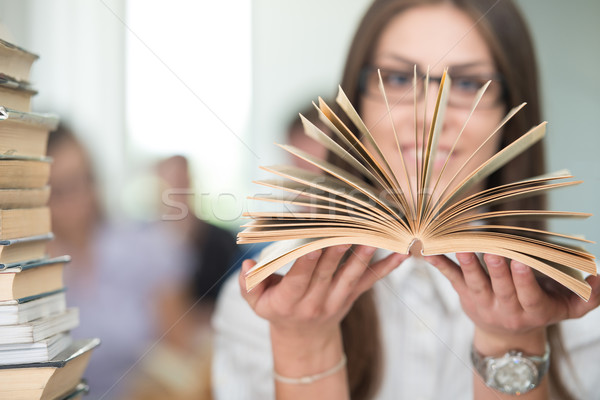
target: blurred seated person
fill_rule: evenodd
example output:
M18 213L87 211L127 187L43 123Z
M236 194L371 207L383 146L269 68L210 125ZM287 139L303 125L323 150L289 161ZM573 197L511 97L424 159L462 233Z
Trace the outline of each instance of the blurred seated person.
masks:
M183 355L206 346L206 341L210 339L210 319L219 290L226 277L235 271L236 260L240 258L233 234L196 216L193 209L193 203L189 200L194 198L187 159L179 154L160 161L156 167L156 173L161 182L161 223L170 236L177 244L187 278L180 287L171 287L172 290L163 292L161 311L161 323L164 328L169 330L168 336L170 345Z
M162 222L174 238L185 247L187 267L190 277L183 291L188 296L190 301L197 302L207 306L209 311L214 304L220 288L226 277L231 273L236 260L237 248L234 236L231 232L210 223L198 217L194 211L194 204L189 200L194 198L194 193L191 185L188 161L184 156L176 155L163 160L157 164L157 174L162 183L161 197L163 208L161 215Z
M142 358L151 344L164 333L159 329L157 305L161 303L160 293L179 285L185 271L175 243L160 224L109 223L102 212L91 161L87 152L70 129L61 126L49 136L48 153L54 160L51 171L50 182L52 189L49 204L51 208L53 231L56 239L49 244L49 253L53 256L68 254L72 256L72 261L64 271L68 305L80 309L80 326L72 332L75 338L98 337L103 341L100 347L93 355L84 375L90 384L90 393L85 399L123 399L129 382L129 372Z
M218 292L226 277L236 270L235 263L239 257L234 235L197 217L193 209L194 192L191 188L188 162L186 158L178 155L160 161L156 167L156 174L160 181L160 198L162 205L160 212L161 225L176 244L187 279L177 286L163 287L160 295L159 322L165 337L140 364L136 372L129 400L171 399L176 400L195 400L210 399L210 370L212 347L212 331L210 320Z

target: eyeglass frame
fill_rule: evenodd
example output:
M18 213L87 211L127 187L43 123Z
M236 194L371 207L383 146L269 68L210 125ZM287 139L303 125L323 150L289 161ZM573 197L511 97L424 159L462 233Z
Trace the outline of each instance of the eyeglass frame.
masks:
M361 68L359 73L358 88L359 94L364 95L368 92L366 87L369 75L371 73L378 70L389 71L398 71L391 68L383 68L368 64ZM497 100L496 99L497 104L508 104L509 92L504 78L502 74L496 72L489 77L489 79L498 83L501 90ZM436 82L441 85L442 76L433 76L429 75L428 80L431 82ZM426 80L426 74L419 74L417 71L417 79ZM423 89L420 94L422 97L423 93ZM448 105L453 106L450 102Z

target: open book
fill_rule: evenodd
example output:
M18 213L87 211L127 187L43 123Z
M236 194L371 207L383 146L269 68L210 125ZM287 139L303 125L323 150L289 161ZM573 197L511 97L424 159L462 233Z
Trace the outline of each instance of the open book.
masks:
M322 122L340 142L334 140L301 115L306 134L351 165L352 171L345 170L291 146L281 145L284 150L320 168L322 175L287 166L260 167L278 178L255 183L280 191L281 195L248 197L257 200L279 203L286 211L253 212L243 215L253 219L238 236L238 244L278 241L245 276L248 291L283 266L311 251L338 244L355 244L373 246L404 254L418 252L423 255L463 252L491 253L519 261L562 284L587 301L592 291L581 273L596 274L594 256L577 246L578 242L593 243L584 238L524 227L497 224L500 218L547 219L555 217L568 218L587 218L590 214L541 210L488 211L491 205L542 193L548 190L577 184L567 170L483 190L477 190L484 179L508 163L544 137L546 123L541 123L479 165L469 170L462 164L451 179L441 180L462 133L458 135L443 167L435 175L433 165L450 86L449 77L444 73L433 112L431 126L420 133L415 130L415 147L417 155L414 177L410 174L396 134L397 154L403 168L394 169L341 88L336 100L354 127L344 123L321 98L317 107ZM469 159L474 159L486 143L501 132L502 128L524 104L510 111L497 128ZM486 84L477 94L471 113L485 92ZM380 88L389 113L390 109L380 77Z

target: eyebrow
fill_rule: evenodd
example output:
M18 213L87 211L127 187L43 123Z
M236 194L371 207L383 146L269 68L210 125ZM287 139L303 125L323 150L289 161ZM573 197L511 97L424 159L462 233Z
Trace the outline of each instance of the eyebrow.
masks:
M490 62L484 61L478 61L477 60L464 63L448 66L449 73L459 72L465 70L480 66L494 66ZM400 55L396 54L391 54L387 53L375 58L388 58L393 60L399 62L405 63L411 67L417 64L417 71L421 70L421 66L414 61Z

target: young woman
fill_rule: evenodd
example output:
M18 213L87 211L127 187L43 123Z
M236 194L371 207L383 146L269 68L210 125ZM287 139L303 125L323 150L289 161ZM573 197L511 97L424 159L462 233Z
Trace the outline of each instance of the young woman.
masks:
M245 261L238 282L231 281L225 286L214 321L217 332L214 366L214 393L217 399L350 399L490 399L511 398L516 394L525 399L572 398L569 390L582 398L592 398L593 385L599 374L595 364L600 354L600 335L593 333L593 323L600 324L600 315L596 310L585 318L564 323L566 344L574 369L567 363L556 323L585 315L600 304L600 282L596 276L587 278L594 291L588 303L565 291L540 286L529 267L489 254L483 255L490 274L486 276L475 254L427 257L425 261L394 253L378 260L372 247L353 248L348 259L339 266L348 246L336 246L301 257L285 277L273 276L247 294L243 277L254 261ZM421 74L430 66L431 87L427 98L420 87L418 107L432 110L437 84L445 66L453 79L439 147L442 156L452 145L469 112L477 90L490 78L494 81L468 125L452 159L453 165L462 164L512 107L524 101L529 103L503 130L501 138L484 149L483 160L540 121L536 66L532 45L524 22L511 1L473 0L383 0L374 2L359 26L348 57L342 87L389 158L394 159L395 142L386 107L377 90L377 68L381 71L392 106L392 116L408 165L414 165L414 115L411 77L414 64ZM486 185L495 185L541 174L544 166L542 145L538 145L490 178ZM519 200L518 208L544 208L543 197ZM431 123L419 114L418 127ZM401 172L399 161L391 167ZM535 226L530 221L523 221L522 225Z

